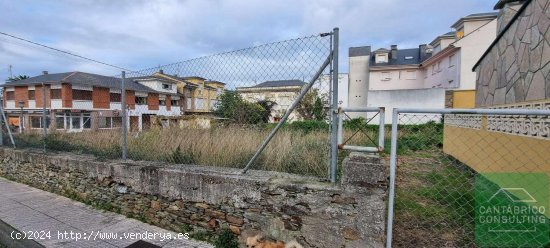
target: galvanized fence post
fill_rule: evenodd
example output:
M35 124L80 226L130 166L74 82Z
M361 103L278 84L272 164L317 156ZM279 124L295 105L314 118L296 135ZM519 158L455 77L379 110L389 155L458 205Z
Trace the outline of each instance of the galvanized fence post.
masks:
M44 141L43 148L44 152L46 152L46 148L47 130L47 124L46 105L46 94L45 85L46 84L42 83L42 89L41 87L42 95L42 123L43 129Z
M392 118L391 141L390 166L390 180L389 185L388 208L387 232L386 247L391 248L392 240L392 236L394 212L395 185L396 167L396 162L397 154L396 156L397 148L397 128L398 118L399 114L398 109L394 108L393 111Z
M338 100L338 62L339 32L339 28L334 28L333 33L333 40L334 44L332 54L332 68L333 66L332 75L332 99L331 114L332 118L331 129L331 154L330 158L331 160L330 181L335 184L336 180L337 169L338 145Z
M125 78L125 71L122 71L121 80L121 102L122 122L122 129L121 127L122 133L121 144L122 156L122 160L126 160L126 155L127 143L126 139L127 127L127 123L126 102Z

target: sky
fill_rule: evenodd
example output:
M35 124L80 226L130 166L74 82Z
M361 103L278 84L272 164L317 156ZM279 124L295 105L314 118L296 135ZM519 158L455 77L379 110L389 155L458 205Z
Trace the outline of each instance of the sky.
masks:
M495 0L294 0L253 1L249 0L94 0L62 0L50 1L28 0L0 0L0 31L131 70L139 70L213 54L331 31L335 27L340 27L340 72L347 72L347 52L349 47L371 45L374 49L397 44L399 48L411 48L432 41L436 36L453 30L449 27L461 17L474 13L493 11ZM42 48L0 35L0 82L10 77L10 64L13 75L24 75L35 76L46 70L50 72L82 71L107 75L117 75L120 70Z

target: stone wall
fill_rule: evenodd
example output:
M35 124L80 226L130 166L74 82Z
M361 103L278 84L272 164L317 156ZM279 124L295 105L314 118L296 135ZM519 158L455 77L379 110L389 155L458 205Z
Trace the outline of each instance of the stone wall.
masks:
M510 104L541 100L550 99L550 0L532 0L526 2L527 6L509 28L504 32L502 36L483 59L476 69L477 74L476 95L476 107L489 107L497 105Z
M385 227L386 169L383 161L376 157L355 155L345 161L343 171L343 185L335 185L323 182L316 178L274 172L252 171L242 176L239 169L186 165L171 165L149 162L124 163L119 161L99 161L90 156L70 154L45 154L28 150L17 150L5 148L0 150L0 176L91 204L98 207L130 216L173 231L197 233L202 232L219 233L227 227L242 241L246 236L262 233L275 239L287 241L295 239L306 247L382 247L384 243Z

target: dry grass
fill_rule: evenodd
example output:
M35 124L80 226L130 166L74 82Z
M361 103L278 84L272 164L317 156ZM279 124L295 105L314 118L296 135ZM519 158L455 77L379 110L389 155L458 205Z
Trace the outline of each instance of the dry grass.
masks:
M270 129L232 126L225 126L209 129L181 129L175 128L150 130L145 132L128 134L127 138L128 148L127 153L129 158L135 160L164 161L176 163L182 163L243 168L261 143L268 135ZM282 129L273 139L262 153L253 168L257 169L278 171L317 176L326 177L328 161L328 130L320 130L308 132L286 129ZM101 158L119 158L121 153L120 145L121 135L119 130L103 130L94 132L70 133L51 133L46 140L47 150L68 151L93 154ZM43 139L39 133L29 133L16 136L19 147L29 146L42 147Z
M196 164L227 167L243 168L272 129L266 128L235 126L220 126L209 129L183 129L177 128L155 129L137 133L129 133L127 137L128 151L128 158L133 160L164 161L181 164ZM325 129L306 131L289 128L284 128L279 131L259 157L252 169L268 170L285 172L323 177L327 176L329 157L329 132ZM121 153L121 137L120 130L102 130L92 132L70 133L58 132L50 134L47 139L47 150L68 151L93 154L101 158L112 159L119 158ZM18 147L30 146L42 147L43 141L40 133L17 135ZM359 132L348 144L365 145L370 142L363 133ZM354 132L346 129L345 137L350 137ZM376 134L371 132L370 137L376 138Z

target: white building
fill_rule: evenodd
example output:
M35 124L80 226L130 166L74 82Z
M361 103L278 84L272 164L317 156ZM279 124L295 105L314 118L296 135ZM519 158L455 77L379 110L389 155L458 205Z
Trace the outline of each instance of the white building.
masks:
M273 101L276 104L272 110L269 122L278 122L298 96L302 88L306 83L300 80L280 80L278 81L267 81L251 87L237 87L236 90L242 97L246 101L254 103L263 100ZM289 117L288 122L302 119L294 110Z
M372 51L369 46L349 48L349 90L348 95L350 107L385 107L388 113L393 108L419 108L472 107L474 103L476 74L470 70L496 36L496 23L497 13L480 13L466 16L460 19L451 26L456 30L437 37L429 45L421 44L418 48L398 49L396 45L392 45L390 49L382 48ZM391 114L386 114L386 122L391 121ZM353 117L366 116L354 113Z

